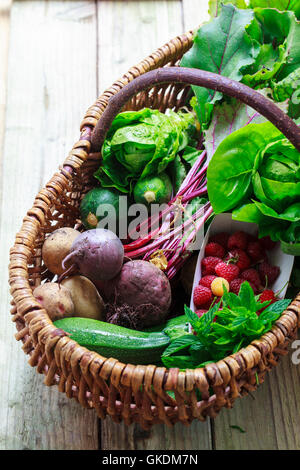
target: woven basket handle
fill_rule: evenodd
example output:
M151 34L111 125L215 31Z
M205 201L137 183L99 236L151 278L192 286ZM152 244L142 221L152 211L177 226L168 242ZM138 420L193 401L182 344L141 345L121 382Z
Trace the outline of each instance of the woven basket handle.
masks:
M205 87L221 92L227 95L238 99L253 108L275 125L290 141L294 145L299 152L300 150L300 129L291 118L284 113L275 103L258 92L243 84L225 77L221 75L196 69L180 67L164 67L143 74L126 85L118 92L110 98L107 106L101 117L97 123L91 137L92 151L100 151L102 145L113 120L127 102L136 94L155 85L159 85L169 83L183 83Z

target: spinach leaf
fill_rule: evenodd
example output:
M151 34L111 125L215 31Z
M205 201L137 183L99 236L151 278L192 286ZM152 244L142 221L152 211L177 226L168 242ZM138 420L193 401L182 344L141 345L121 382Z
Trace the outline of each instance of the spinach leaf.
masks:
M215 213L219 213L236 207L251 194L252 188L252 175L256 160L260 151L270 142L278 138L281 134L270 122L259 124L251 124L236 131L224 139L218 147L209 164L207 172L207 185L209 198Z

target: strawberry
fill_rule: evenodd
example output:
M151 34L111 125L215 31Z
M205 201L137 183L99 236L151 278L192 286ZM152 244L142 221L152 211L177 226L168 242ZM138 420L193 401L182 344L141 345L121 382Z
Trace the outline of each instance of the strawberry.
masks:
M210 289L211 287L211 285L212 281L217 277L214 275L206 275L200 279L199 284Z
M258 241L258 237L256 233L256 235L249 234L248 232L247 236L248 240L248 244L250 242L256 242Z
M240 271L238 267L234 264L221 261L216 265L215 270L216 273L218 277L222 277L226 279L229 283L234 279L238 277Z
M195 311L196 315L200 318L206 313L207 313L207 310L203 309L200 309Z
M264 303L262 302L270 301L268 305L257 311L257 315L259 315L270 305L277 301L277 298L274 292L270 289L266 289L260 294L259 298L259 302Z
M238 248L244 250L245 250L247 245L248 239L248 237L246 233L242 231L238 231L234 233L229 237L227 246L229 250L232 250L234 248Z
M215 274L215 268L218 263L222 261L222 259L217 257L210 256L202 259L201 265L202 271L203 276L210 274Z
M239 278L237 278L232 281L231 280L230 287L230 292L232 292L237 295L239 294L240 288L242 283L246 282L245 279ZM256 292L256 287L250 281L249 283L254 292L255 294Z
M230 250L230 251L226 257L225 261L231 260L229 261L232 262L238 266L241 271L246 269L250 266L251 262L249 257L245 251L237 248Z
M229 238L229 234L225 232L221 232L213 235L209 238L209 242L212 242L217 243L223 247L225 250L227 247L228 240Z
M206 245L205 250L205 255L208 256L212 256L222 258L225 256L225 252L224 247L219 244L214 242L210 242Z
M273 303L278 300L277 299L275 293L270 289L266 289L260 294L259 299L260 302L271 301L270 303Z
M259 275L260 275L261 283L264 285L272 286L275 281L278 277L280 273L280 268L277 266L271 266L268 262L264 261L264 262L260 263L258 267Z
M260 238L260 242L264 248L265 250L270 251L274 249L277 243L271 240L272 239L268 236L267 236Z
M207 313L207 310L203 309L200 309L195 311L196 315L200 318L205 314ZM192 329L193 334L197 336L197 335L196 331ZM217 318L216 315L213 320L213 322L215 322Z
M200 306L201 307L207 303L212 301L213 296L211 290L206 287L199 285L195 287L193 297L194 303L197 310Z
M259 241L256 241L248 243L247 248L247 252L250 257L253 261L253 262L257 262L265 259L265 252L262 245L261 245Z
M201 306L203 309L207 309L208 310L214 305L216 304L214 303L220 302L218 301L222 298L220 297L213 297L213 298Z
M260 289L261 283L259 274L256 269L252 268L249 268L241 273L241 278L248 281L248 282L253 284L255 286L256 290L256 291Z

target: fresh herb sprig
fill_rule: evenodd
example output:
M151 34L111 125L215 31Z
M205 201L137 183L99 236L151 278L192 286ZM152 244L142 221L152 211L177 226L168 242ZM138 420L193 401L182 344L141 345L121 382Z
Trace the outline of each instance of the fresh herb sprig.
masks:
M240 287L239 295L226 291L220 302L211 307L208 312L199 318L191 309L185 306L185 313L193 329L194 334L185 334L173 340L162 355L162 361L166 367L179 367L180 369L202 367L208 363L218 361L230 354L235 353L270 330L274 323L290 303L291 299L283 299L271 304L270 301L260 302L259 296L255 296L250 284L246 280ZM263 309L260 314L257 313Z

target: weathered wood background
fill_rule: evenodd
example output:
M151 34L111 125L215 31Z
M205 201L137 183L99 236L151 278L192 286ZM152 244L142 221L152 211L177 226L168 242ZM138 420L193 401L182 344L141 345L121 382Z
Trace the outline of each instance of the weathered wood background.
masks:
M1 271L0 297L1 307L0 350L0 449L164 449L300 449L300 370L287 356L254 395L237 401L233 410L224 410L214 422L194 423L188 428L178 424L172 429L162 426L155 427L148 433L135 426L114 425L109 419L100 423L94 413L83 409L55 389L43 386L43 379L27 363L27 359L14 337L15 330L9 315L10 300L7 278L8 253L23 217L40 188L45 184L65 157L79 134L79 124L86 110L100 92L130 67L167 41L182 32L194 28L207 18L207 0L123 0L82 1L68 0L0 0L0 96L1 214L0 249Z

